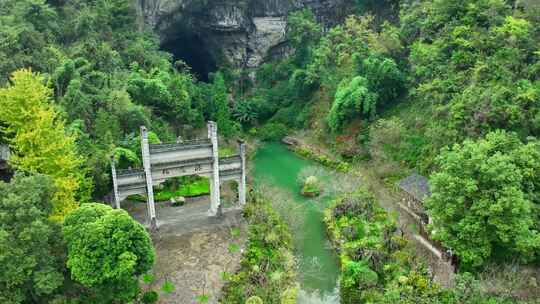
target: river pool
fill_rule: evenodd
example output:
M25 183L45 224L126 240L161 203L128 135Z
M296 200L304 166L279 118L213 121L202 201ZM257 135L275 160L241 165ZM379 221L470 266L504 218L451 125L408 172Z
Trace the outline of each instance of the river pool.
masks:
M254 176L256 184L266 183L282 191L286 192L291 199L287 201L291 204L290 208L296 210L302 227L293 229L292 233L295 241L296 255L299 266L298 270L300 285L299 304L316 304L320 303L329 304L339 303L338 279L339 267L336 255L329 242L323 221L323 209L331 202L329 198L313 200L300 195L300 188L297 181L298 177L305 168L312 167L318 167L316 163L302 158L288 150L286 146L276 143L266 143L259 148L254 158ZM317 170L325 170L319 167Z

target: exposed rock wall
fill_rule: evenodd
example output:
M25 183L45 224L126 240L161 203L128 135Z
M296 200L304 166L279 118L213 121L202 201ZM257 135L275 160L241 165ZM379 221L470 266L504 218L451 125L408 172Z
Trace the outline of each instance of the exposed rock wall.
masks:
M226 59L232 66L240 68L254 68L258 66L270 57L284 52L286 44L285 33L287 24L286 18L290 11L305 8L311 8L320 22L327 28L341 21L349 13L352 6L352 0L136 0L138 8L145 23L155 29L164 44L176 39L180 35L195 35L204 42L204 47L209 49L216 60ZM177 43L189 43L180 39ZM216 58L221 56L225 58Z

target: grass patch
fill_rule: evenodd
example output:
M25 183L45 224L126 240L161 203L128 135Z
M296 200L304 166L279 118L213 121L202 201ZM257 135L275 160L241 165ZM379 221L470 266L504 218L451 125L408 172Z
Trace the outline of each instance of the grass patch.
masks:
M173 179L168 181L164 184L162 189L154 189L154 197L155 201L167 201L174 197L194 197L209 194L210 192L210 188L209 179L202 177L193 176L191 177L186 177ZM133 195L127 198L133 201L146 202L146 197L142 195Z
M225 147L219 147L219 152L218 150L219 157L228 157L233 156L238 154L238 151L235 149L231 147L223 146Z

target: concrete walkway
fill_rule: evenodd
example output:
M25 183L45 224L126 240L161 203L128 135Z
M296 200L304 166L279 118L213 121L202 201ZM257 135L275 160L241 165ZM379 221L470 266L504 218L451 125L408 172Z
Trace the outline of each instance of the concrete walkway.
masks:
M185 205L180 207L172 207L169 202L156 202L156 209L159 234L167 234L182 235L193 232L202 230L206 231L215 227L229 226L233 222L237 222L241 217L242 210L236 205L224 203L222 215L217 217L209 217L207 213L210 207L209 196L201 196L203 197L189 198ZM122 204L122 207L129 212L131 216L144 225L148 226L147 219L146 203L128 202Z

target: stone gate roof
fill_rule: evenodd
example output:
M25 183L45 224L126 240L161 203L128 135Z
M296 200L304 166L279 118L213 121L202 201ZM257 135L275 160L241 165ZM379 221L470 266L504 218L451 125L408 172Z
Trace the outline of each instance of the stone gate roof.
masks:
M399 182L399 187L417 200L423 202L426 198L430 196L431 194L429 187L428 179L421 175L414 173Z

